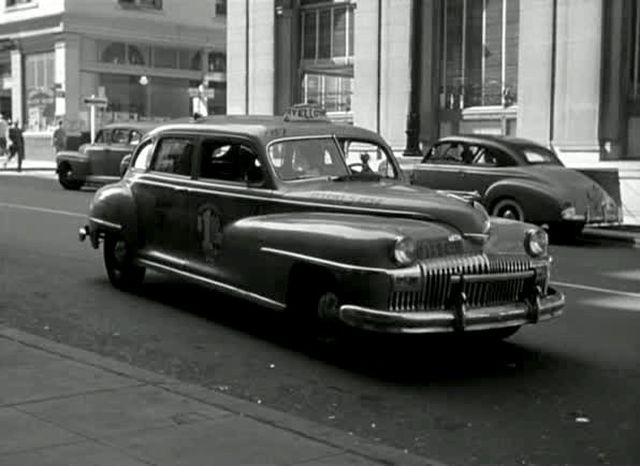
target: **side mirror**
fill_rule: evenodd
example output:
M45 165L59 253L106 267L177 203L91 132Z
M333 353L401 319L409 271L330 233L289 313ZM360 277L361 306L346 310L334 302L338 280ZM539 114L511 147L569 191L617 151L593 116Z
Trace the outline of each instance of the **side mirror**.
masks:
M120 178L124 177L125 174L129 167L131 161L132 155L133 154L128 154L121 160L119 168Z

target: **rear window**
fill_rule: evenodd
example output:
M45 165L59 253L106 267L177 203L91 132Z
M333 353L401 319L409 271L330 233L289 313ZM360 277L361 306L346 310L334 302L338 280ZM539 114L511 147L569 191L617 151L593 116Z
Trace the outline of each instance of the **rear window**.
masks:
M561 161L557 157L553 152L547 149L542 147L532 146L526 146L521 148L521 152L523 153L528 164L543 164L562 165Z

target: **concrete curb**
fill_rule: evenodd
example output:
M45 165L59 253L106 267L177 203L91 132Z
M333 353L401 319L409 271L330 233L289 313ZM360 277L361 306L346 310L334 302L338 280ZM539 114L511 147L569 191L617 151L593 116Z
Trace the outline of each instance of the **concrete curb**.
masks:
M25 167L23 166L21 170L22 172L31 171L46 171L55 172L55 167L47 166ZM18 172L17 168L14 167L10 168L2 168L0 165L0 172Z
M208 388L182 382L167 376L131 366L125 363L113 360L88 351L72 347L15 329L0 324L0 337L86 365L145 383L196 401L251 419L342 450L374 461L392 465L444 465L442 463L357 437L335 428L326 426L241 399L224 394Z
M640 248L640 226L638 232L615 230L609 230L594 228L585 228L582 233L582 238L589 240L603 240L613 242L633 248Z

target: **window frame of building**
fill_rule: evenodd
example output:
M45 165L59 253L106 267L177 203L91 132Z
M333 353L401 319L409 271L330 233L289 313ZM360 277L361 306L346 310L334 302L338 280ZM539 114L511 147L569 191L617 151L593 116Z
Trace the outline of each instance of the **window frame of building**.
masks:
M444 0L442 12L442 35L440 52L441 70L441 107L445 109L461 110L477 107L509 107L517 103L517 88L519 28L519 16L520 0ZM500 39L500 47L496 54L500 58L499 79L488 79L488 70L487 63L492 54L488 46L488 38L495 38L497 33ZM461 4L461 18L457 18L459 23L460 32L450 33L450 28L455 28L455 23L449 20L449 5L453 11ZM495 21L495 17L488 14L488 6L492 6L500 1L500 14L499 21ZM469 48L474 44L480 44L480 55L471 55ZM499 85L499 93L489 91L490 85ZM451 36L460 38L451 46L448 40ZM480 41L468 38L480 32ZM471 77L473 72L479 73L479 79ZM479 91L474 92L474 88L479 87ZM495 30L496 23L500 29ZM479 16L481 23L476 22Z
M31 6L35 6L38 4L33 0L6 0L5 3L5 7L7 10L24 8L27 7Z
M214 11L216 17L221 16L226 16L227 14L227 0L215 0Z
M160 11L163 10L163 0L117 0L118 5L122 8L129 9L137 9L156 10Z
M331 3L309 4L301 7L300 28L301 32L300 37L301 41L300 46L300 57L303 62L316 62L328 60L342 59L348 62L353 60L354 52L354 21L355 5L349 1ZM336 19L336 10L345 10L344 54L335 55L336 43L335 33ZM321 15L329 10L329 53L327 57L320 57L321 34L320 27ZM313 47L314 50L313 57L310 58L305 55L306 39L307 14L315 14L314 24Z

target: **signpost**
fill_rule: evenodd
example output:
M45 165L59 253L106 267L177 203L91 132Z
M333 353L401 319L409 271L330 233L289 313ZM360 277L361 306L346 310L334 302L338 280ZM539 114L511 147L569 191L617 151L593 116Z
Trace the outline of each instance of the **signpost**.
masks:
M96 126L95 122L96 112L96 108L106 108L108 104L108 98L92 95L89 97L83 97L83 103L90 106L90 139L92 144L95 139Z

